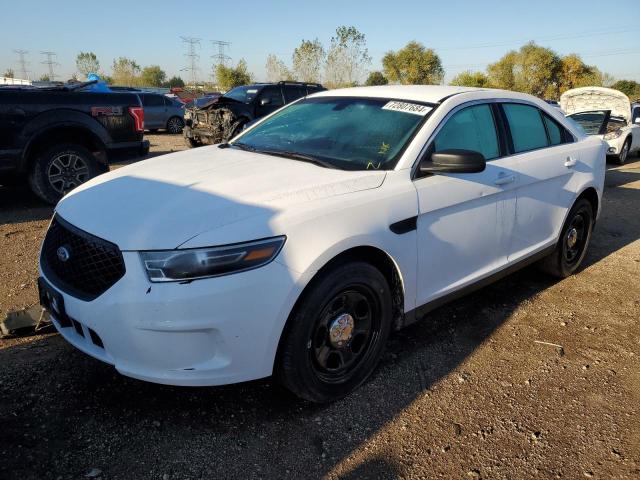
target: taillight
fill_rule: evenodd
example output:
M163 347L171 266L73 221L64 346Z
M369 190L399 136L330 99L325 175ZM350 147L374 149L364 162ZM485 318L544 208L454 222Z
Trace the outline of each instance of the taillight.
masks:
M136 132L144 132L144 111L142 107L129 107L129 112L135 121L135 128Z

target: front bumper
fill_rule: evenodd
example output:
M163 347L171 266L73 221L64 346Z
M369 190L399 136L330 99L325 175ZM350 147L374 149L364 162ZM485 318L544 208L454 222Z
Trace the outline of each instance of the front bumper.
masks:
M276 261L251 271L185 283L149 283L137 252L123 252L127 273L106 292L89 302L78 299L60 290L49 278L43 277L55 291L63 296L65 313L73 321L66 327L53 315L53 323L67 341L82 351L102 361L113 365L121 374L150 382L175 385L219 385L262 378L271 374L280 336L289 313L298 295L300 282L295 273Z

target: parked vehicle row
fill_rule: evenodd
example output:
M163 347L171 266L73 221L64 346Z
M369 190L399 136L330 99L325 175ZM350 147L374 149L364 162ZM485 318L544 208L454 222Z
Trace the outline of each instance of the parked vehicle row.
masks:
M58 205L41 249L39 286L42 304L51 312L55 326L68 342L130 377L171 385L219 385L273 376L296 395L318 403L340 399L365 381L374 371L391 331L416 321L437 306L535 261L551 274L565 278L580 267L601 209L607 148L600 138L589 136L553 106L528 95L505 91L436 86L383 86L324 91L305 97L251 124L229 142L176 153L127 166L88 181L65 196ZM275 108L286 101L282 85L232 90L229 105Z

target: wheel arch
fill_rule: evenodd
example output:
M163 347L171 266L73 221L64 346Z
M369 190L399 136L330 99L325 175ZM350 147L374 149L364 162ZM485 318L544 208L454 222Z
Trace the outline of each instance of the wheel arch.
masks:
M39 132L30 139L25 149L25 153L21 169L24 171L30 171L39 155L48 148L54 145L64 143L74 143L82 145L95 155L96 151L100 153L96 158L101 163L106 164L105 144L96 134L89 129L79 124L68 123L64 124L55 125L43 131Z
M277 347L273 361L274 368L277 363L284 335L301 302L323 274L338 264L351 261L362 261L370 264L379 270L388 282L391 291L393 307L393 328L398 329L402 326L404 317L404 307L405 285L401 270L398 264L392 256L384 250L378 247L370 245L360 245L350 247L336 254L322 265L312 276L299 293L291 309L280 333Z
M600 210L600 199L598 195L597 191L594 186L590 186L586 188L579 194L574 203L583 198L587 199L590 203L593 209L594 219L597 218L598 214Z

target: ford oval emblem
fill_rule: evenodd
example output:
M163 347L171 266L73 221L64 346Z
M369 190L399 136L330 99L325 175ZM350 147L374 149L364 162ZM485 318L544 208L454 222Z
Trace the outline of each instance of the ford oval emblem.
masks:
M58 258L61 262L67 262L69 259L71 254L70 253L69 249L65 246L61 246L57 249L56 253Z

